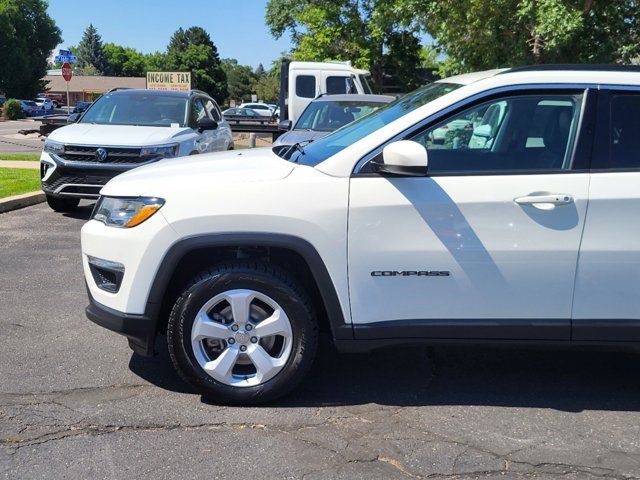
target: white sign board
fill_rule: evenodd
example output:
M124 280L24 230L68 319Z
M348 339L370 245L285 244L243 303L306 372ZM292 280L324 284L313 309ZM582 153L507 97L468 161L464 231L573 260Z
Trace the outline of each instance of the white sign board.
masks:
M170 90L187 91L191 89L191 72L147 72L146 79L146 88L154 90Z

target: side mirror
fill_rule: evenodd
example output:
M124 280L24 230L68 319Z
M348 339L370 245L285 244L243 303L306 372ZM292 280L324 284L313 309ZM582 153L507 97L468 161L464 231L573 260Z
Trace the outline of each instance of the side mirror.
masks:
M427 174L428 160L428 156L426 148L422 145L414 141L408 140L402 140L390 144L383 148L382 155L383 162L379 167L379 171L395 175L414 176L423 176Z
M492 130L492 126L488 124L483 124L473 129L473 136L475 136L485 138L492 138L493 134Z
M76 123L79 119L81 115L82 114L76 113L72 113L74 114L69 115L67 119L67 123Z
M281 131L287 131L291 130L292 126L293 126L291 120L281 120L278 125L278 129Z
M202 132L206 130L214 130L218 128L218 123L214 120L207 117L204 117L198 121L198 129L201 133Z

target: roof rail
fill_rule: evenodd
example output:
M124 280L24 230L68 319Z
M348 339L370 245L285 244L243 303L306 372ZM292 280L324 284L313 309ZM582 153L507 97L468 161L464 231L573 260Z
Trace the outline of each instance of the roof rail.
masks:
M558 71L562 70L571 71L604 71L627 72L640 72L640 65L607 64L542 64L540 65L529 65L510 68L498 73L498 75L508 73L534 71Z
M192 89L188 92L190 92L190 95L195 93L199 94L203 94L208 96L210 95L201 90L196 89Z

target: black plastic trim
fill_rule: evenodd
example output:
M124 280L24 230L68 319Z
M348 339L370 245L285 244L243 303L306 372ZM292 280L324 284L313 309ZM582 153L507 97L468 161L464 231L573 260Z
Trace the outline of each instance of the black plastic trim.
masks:
M188 253L195 250L204 248L234 246L253 246L287 248L296 252L306 261L316 282L326 309L332 333L335 339L353 339L352 325L346 323L338 297L330 275L322 259L316 249L308 242L298 237L287 235L256 232L257 233L238 233L210 234L191 237L182 240L173 245L166 253L155 276L150 292L146 314L153 318L158 318L150 315L150 307L157 309L161 303L170 280L180 260Z
M574 319L572 322L572 341L596 341L619 342L640 342L640 320L636 319Z
M415 320L406 320L386 321L353 325L354 338L358 340L410 338L415 339L458 339L509 340L517 339L524 340L571 340L571 319L417 319Z
M151 318L145 314L143 315L127 314L110 308L96 302L87 287L88 298L90 303L85 310L87 318L93 322L103 327L127 337L129 341L129 346L137 353L143 356L152 356L154 352L154 345L156 333L156 319Z

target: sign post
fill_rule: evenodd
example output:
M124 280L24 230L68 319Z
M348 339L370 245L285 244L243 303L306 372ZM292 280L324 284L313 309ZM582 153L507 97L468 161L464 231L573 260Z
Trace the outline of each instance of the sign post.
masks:
M67 113L70 114L70 108L69 87L69 83L73 75L73 71L70 64L66 61L62 66L62 74L64 79L66 83L66 97L67 109Z

